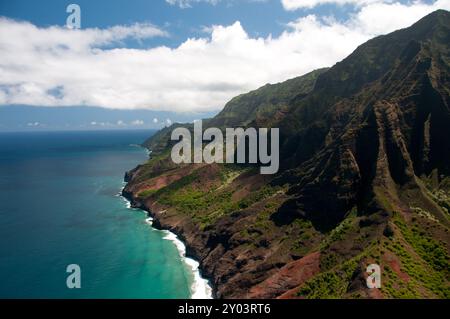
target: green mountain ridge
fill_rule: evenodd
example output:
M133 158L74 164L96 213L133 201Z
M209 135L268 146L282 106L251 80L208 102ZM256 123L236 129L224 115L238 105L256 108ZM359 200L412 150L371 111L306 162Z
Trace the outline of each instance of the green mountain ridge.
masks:
M268 84L256 90L235 97L225 105L222 111L213 118L203 120L203 128L216 127L221 128L239 126L246 127L254 123L259 127L258 122L264 122L266 125L268 118L272 120L283 116L287 112L289 103L296 98L304 96L312 90L318 76L327 70L327 68L322 68L308 73L302 76L291 79L281 83L273 84ZM176 123L162 129L142 144L156 153L163 151L171 144L170 139L170 133L177 127L186 127L193 131L193 125L186 123Z
M360 46L347 58L328 69L322 69L282 83L270 85L232 99L216 117L204 121L204 126L280 127L280 171L273 176L260 175L255 167L242 165L202 164L175 165L170 160L170 133L175 126L163 129L144 143L153 153L152 159L126 174L128 183L123 193L136 205L148 210L155 219L155 227L170 229L180 235L187 244L188 253L199 260L203 274L211 280L217 298L450 298L450 292L450 140L450 12L438 10L420 20L410 27L371 40ZM380 264L382 271L382 288L367 289L365 268L372 263ZM176 124L190 128L191 124Z

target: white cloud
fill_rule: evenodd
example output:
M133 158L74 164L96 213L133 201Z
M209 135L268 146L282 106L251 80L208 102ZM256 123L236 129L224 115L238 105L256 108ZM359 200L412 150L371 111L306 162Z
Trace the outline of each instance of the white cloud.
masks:
M354 5L359 6L376 3L384 3L382 2L388 3L395 2L392 0L281 0L284 9L290 11L307 8L309 9L318 6L326 4L334 4L339 5L350 4Z
M180 7L181 8L188 8L192 7L193 4L202 2L207 3L214 5L215 5L221 1L222 0L167 0L165 1L171 5L176 5Z
M172 124L172 120L168 119L166 119L166 123L168 127L169 126Z
M154 124L158 123L158 119L157 118L153 118L153 123L156 123Z
M99 126L103 127L108 126L112 126L114 125L108 122L103 122L91 121L90 124L92 126ZM116 124L119 125L119 123ZM123 121L118 121L121 122Z
M84 105L126 109L147 109L169 111L206 111L219 110L231 97L270 82L276 82L300 75L317 68L332 65L350 54L358 45L375 36L408 26L427 14L439 8L450 9L450 0L440 0L432 4L417 2L408 4L392 3L373 3L361 6L346 22L339 22L331 18L321 18L311 14L288 24L285 31L277 37L251 38L238 22L228 26L211 26L211 33L202 38L188 39L175 49L163 46L147 49L108 48L101 45L119 41L127 37L143 37L157 35L157 31L142 25L105 29L69 30L57 27L39 28L31 24L0 18L0 104L20 104L54 106Z
M27 123L27 126L34 127L35 127L41 126L44 125L38 122L31 122Z
M193 7L194 4L202 3L206 3L211 5L215 5L219 3L219 2L223 2L227 4L228 5L233 5L237 0L165 0L168 4L173 5L175 5L183 9L189 8ZM248 2L266 2L269 0L245 0Z
M118 120L116 124L119 126L125 126L126 125L124 121L120 120Z
M135 120L131 122L131 125L136 126L140 126L144 125L144 121L142 120Z

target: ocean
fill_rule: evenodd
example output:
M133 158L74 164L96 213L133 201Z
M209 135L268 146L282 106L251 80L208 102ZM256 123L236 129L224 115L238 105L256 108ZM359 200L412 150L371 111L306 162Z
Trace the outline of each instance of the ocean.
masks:
M117 131L0 133L0 298L178 298L207 297L210 293L205 281L200 278L196 262L184 257L184 247L174 234L153 229L144 211L129 208L129 203L119 194L124 185L123 178L124 172L147 160L147 151L137 146L153 133L150 131ZM66 267L71 264L79 264L81 288L69 289L66 284L67 276Z

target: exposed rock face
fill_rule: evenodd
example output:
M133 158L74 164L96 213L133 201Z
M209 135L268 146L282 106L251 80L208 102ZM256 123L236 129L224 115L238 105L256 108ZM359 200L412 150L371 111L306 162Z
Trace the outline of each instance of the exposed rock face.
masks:
M170 128L163 130L146 143L156 155L148 162L126 174L128 184L123 193L137 205L146 208L155 218L155 226L170 229L178 234L186 241L189 253L200 261L203 274L211 279L217 298L317 298L336 297L359 298L420 297L450 298L449 236L450 182L450 12L440 10L424 18L409 28L370 40L345 59L328 70L323 70L273 86L268 86L233 99L218 116L206 122L206 126L223 126L230 125L279 127L281 136L281 171L273 176L262 176L252 167L211 164L174 165L168 157ZM371 263L381 264L384 286L379 290L369 290L365 285L365 267Z
M284 266L277 272L259 284L251 288L248 297L251 298L255 298L266 299L278 297L282 298L295 297L295 289L320 272L320 252L314 252L298 260L290 262Z

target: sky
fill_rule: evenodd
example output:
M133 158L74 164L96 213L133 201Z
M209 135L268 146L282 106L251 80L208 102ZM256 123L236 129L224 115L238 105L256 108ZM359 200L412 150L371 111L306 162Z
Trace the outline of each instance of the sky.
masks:
M94 1L76 0L0 0L0 130L102 129L119 128L158 128L174 122L183 122L213 116L233 97L257 88L267 83L275 83L304 74L318 68L331 66L343 59L368 39L408 26L427 14L438 9L450 10L450 0L246 0L98 0ZM81 10L81 29L69 29L65 23L69 15L65 10L70 3L78 4Z

